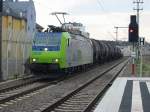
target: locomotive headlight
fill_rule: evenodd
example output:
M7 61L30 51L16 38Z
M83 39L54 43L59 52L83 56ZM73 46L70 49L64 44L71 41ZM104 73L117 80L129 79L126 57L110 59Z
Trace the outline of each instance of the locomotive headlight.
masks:
M57 59L55 59L56 64L59 60Z
M31 60L34 62L37 60L35 59Z
M55 58L57 59L52 59L53 64L54 63L58 63L59 61L59 59Z
M48 51L48 48L44 48L44 51Z

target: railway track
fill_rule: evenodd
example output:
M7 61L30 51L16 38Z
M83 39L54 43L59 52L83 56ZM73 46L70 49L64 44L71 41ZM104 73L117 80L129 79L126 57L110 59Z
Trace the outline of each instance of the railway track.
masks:
M30 77L29 77L21 79L9 81L0 83L0 94L6 92L19 88L23 86L25 86L36 82L40 80L40 79L41 78L32 76Z
M91 111L92 107L95 105L98 100L106 91L110 86L112 83L124 68L126 65L128 61L123 62L125 63L120 63L110 68L106 71L101 74L93 79L87 82L86 84L82 85L78 88L70 92L65 96L51 105L50 106L46 105L44 109L40 111L45 112L87 112ZM111 77L110 74L113 74Z
M60 78L61 78L61 80L66 76L61 75L63 76L58 77L54 77L44 76L45 74L43 76L39 76L39 74L36 78L36 76L32 76L20 79L8 81L6 82L1 82L0 85L0 94L11 91L15 90L19 88L31 85L35 83L37 83L43 79L47 79L48 77L49 80L53 80L54 81ZM67 78L73 77L71 75L66 77L69 77ZM92 66L91 68L90 68L87 70L86 71L87 71L93 68ZM73 74L78 74L78 72L77 72ZM81 71L81 73L84 72L84 71Z
M52 85L56 84L58 82L56 81L53 81L49 82L45 83L47 82L43 83L45 82L37 82L30 84L29 84L25 86L23 86L19 88L7 91L7 92L0 93L0 104L3 104L10 101L11 100L13 100L20 97L24 96L28 94L33 93L33 92L46 87Z
M25 100L22 99L28 99L28 97L31 97L32 100L32 96L38 95L37 94L41 88L41 94L43 90L45 90L44 88L48 87L49 88L53 87L52 88L56 86L56 87L61 84L58 83L65 80L68 80L69 78L73 80L75 78L71 78L75 76L77 78L76 76L79 74L74 74L74 75L66 77L61 78L61 79L48 82L40 82L36 81L33 83L27 84L27 82L24 86L20 86L16 88L8 90L8 91L1 92L0 95L0 108L5 107L5 105L13 105L17 103L15 102L20 102L20 99L22 100L21 102ZM100 77L98 78L100 78L109 71L112 71L110 70L118 65L117 63L114 67L110 62L111 67L107 68L107 70L108 71L101 72L102 74L96 78ZM48 112L49 110L49 108L46 107L50 107L49 106L48 104L44 106L44 109L42 105L40 108L40 110L44 112L46 111L47 112L47 110L48 108ZM85 87L87 86L80 87L80 88L75 90L75 93L79 90L84 88ZM55 109L55 108L52 109L50 109L51 110L56 111L57 109L58 112L59 108L56 108L56 110ZM91 77L90 79L92 82L98 79L95 78L91 80ZM85 96L87 95L83 94L83 98L87 98ZM61 105L57 107L59 107L61 106L64 107L65 107L63 103L63 105L59 104ZM91 100L94 98L91 97L91 99L89 97L89 100ZM122 63L122 60L118 61L121 63ZM68 91L70 95L71 92ZM86 85L88 85L91 83L89 82L90 83ZM82 95L81 93L79 96ZM89 94L90 93L86 94L89 95ZM58 101L57 99L56 101L60 102ZM66 109L65 112L67 112ZM61 98L63 99L62 96ZM69 103L71 104L70 101ZM67 106L66 103L65 105ZM32 111L35 109L31 110ZM82 85L81 83L80 85ZM80 99L79 97L78 99ZM53 105L55 105L54 103ZM7 111L9 111L8 109ZM110 83L109 84L110 86ZM74 92L73 93L74 95ZM69 112L69 109L68 110Z
M38 90L45 88L49 86L51 86L55 85L60 82L64 80L66 80L70 78L76 76L74 75L70 75L66 77L65 76L59 77L61 78L56 78L54 81L54 78L51 82L50 80L48 81L43 81L41 80L46 78L44 77L31 77L24 80L23 79L21 83L20 79L18 83L17 81L13 83L15 84L8 87L7 87L3 88L5 87L0 88L0 105L5 105L5 103L8 103L20 97L23 97L29 95L27 94L31 94Z

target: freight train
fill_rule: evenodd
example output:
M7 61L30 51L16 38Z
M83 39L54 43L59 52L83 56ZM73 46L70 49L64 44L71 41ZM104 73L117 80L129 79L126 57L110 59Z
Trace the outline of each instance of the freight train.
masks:
M117 59L121 58L122 56L121 50L107 42L103 42L98 40L92 39L89 38L89 33L85 32L84 30L84 26L80 23L64 23L61 27L49 26L49 28L44 32L40 32L36 33L33 42L32 51L30 57L30 69L32 72L45 71L51 71L55 70L58 71L63 71L66 73L81 69L84 69L89 66L95 64L100 64Z

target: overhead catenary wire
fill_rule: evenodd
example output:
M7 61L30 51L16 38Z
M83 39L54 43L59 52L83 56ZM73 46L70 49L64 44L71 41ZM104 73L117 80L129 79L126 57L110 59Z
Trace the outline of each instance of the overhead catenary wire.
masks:
M101 1L99 0L97 0L98 3L101 8L104 12L106 12L103 6Z
M112 36L113 40L115 40L115 37L111 32L107 31L108 34Z
M103 12L107 13L106 14L110 12L106 10L103 5L104 1L102 0L97 0L98 3ZM37 4L42 5L42 8L43 6L46 10L47 8L51 10L53 9L51 8L46 4L45 3L34 0L33 1ZM107 19L111 17L107 17L109 16L104 14L105 17L107 21L106 20L106 24L110 24L112 27L113 28L115 26L113 22L110 20ZM109 30L107 30L110 32L113 32ZM111 34L111 36L113 35L115 34ZM108 35L107 31L106 32ZM109 32L109 34L110 34L110 33ZM113 40L114 40L114 39L113 38Z
M105 9L103 5L104 1L102 0L97 0L98 4L101 8L102 10L105 14L104 15L107 20L107 24L110 24L113 28L115 26L113 22L109 19L107 18L110 18L106 15L110 12L109 11ZM109 32L110 35L111 31L110 31L106 31ZM111 34L110 36L114 35L115 34ZM114 41L114 36L112 38Z

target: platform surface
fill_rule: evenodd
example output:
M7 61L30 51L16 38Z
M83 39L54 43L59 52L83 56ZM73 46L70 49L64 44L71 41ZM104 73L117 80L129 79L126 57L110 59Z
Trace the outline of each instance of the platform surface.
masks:
M150 78L135 78L119 77L121 78L117 78L113 84L104 96L103 98L98 105L94 111L95 112L150 112Z

